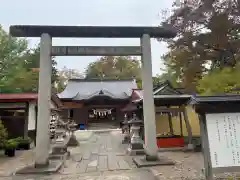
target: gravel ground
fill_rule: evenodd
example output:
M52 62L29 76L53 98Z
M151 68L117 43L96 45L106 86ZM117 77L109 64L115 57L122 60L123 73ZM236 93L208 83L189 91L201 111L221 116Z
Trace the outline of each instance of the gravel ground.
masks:
M204 169L203 158L202 153L194 152L160 152L159 155L167 157L175 161L177 163L173 166L160 166L152 167L150 168L155 176L160 180L203 180L205 179L204 174ZM222 174L214 175L214 179L217 180L240 180L240 174L239 172L237 173L226 173Z
M203 170L203 160L202 155L201 153L193 152L160 152L159 155L167 157L170 159L174 160L176 162L175 166L160 166L152 167L150 168L155 175L156 176L160 179L163 180L168 180L172 179L176 180L189 179L201 179L202 176L203 178L202 168Z

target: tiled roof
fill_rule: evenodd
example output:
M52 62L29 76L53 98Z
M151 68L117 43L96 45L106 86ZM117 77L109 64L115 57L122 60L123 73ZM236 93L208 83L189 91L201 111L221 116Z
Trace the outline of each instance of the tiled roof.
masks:
M225 94L227 95L215 96L196 96L192 98L191 104L207 103L214 102L212 103L217 102L215 103L220 102L240 102L240 95L229 95Z
M142 89L133 89L132 95L132 99L133 101L136 100L143 99L143 93Z
M38 93L0 93L0 101L7 101L11 100L11 102L19 100L23 101L27 101L36 100L38 99ZM56 94L53 94L51 97L52 101L59 107L63 106L62 105L61 101Z
M170 95L177 94L182 94L182 93L172 86L172 84L167 80L163 82L159 84L159 85L155 87L153 91L154 95L161 95L163 94L168 95L166 94Z
M96 96L106 96L117 99L125 99L130 97L132 93L132 89L136 89L137 85L135 81L131 79L129 80L103 80L95 79L91 80L85 79L71 79L70 81L69 79L67 86L63 92L59 94L58 93L59 98L64 99L83 100L92 98Z
M6 93L7 94L3 93L0 93L0 100L26 100L24 99L29 100L33 100L38 98L38 94L36 93L12 93L14 94L8 93L10 94Z

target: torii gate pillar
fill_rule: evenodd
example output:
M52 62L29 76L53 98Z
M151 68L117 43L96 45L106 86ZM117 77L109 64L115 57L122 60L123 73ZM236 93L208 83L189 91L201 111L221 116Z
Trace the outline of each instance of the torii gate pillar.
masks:
M38 99L38 103L37 124L36 149L35 156L35 167L40 167L48 165L49 161L50 141L50 137L49 126L51 114L50 106L51 98L51 82L52 68L51 51L52 43L52 39L50 35L46 33L45 33L41 35L40 50L40 67L39 78Z
M155 113L155 109L153 95L153 90L152 71L152 67L151 46L151 39L149 35L148 34L144 34L141 38L142 56L142 76L143 96L143 103L144 123L145 143L146 159L149 160L155 160L158 158L157 155L157 151L158 151L156 143L156 130Z

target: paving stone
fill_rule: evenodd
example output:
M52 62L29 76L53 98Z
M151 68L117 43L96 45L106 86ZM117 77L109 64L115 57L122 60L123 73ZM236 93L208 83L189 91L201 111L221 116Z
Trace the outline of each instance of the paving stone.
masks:
M97 167L98 163L98 161L96 160L92 161L88 164L88 167Z
M79 162L83 159L81 154L75 154L71 156L72 160L76 162Z
M108 169L111 170L115 170L119 169L118 161L117 157L113 154L109 154L108 157Z
M97 167L87 167L86 172L96 172L97 171Z
M37 176L18 176L11 178L0 179L1 180L144 180L146 179L151 180L155 180L155 178L152 173L146 170L138 170L136 171L129 171L101 173L86 173L82 174L66 175L57 175Z
M82 160L77 166L77 170L79 173L83 173L86 172L89 162L89 160Z
M64 168L62 168L60 172L62 173L60 174L70 174L77 173L79 170L78 165L80 164L77 162L65 162L65 164Z
M98 146L94 146L96 147L93 147L92 151L91 149L92 154L98 154L99 152L100 147Z
M120 159L118 162L120 170L121 169L131 169L130 165L123 159Z
M131 169L135 167L132 163L132 158L127 156L123 149L126 147L122 145L120 138L121 134L122 133L118 132L111 133L111 131L98 133L93 132L90 139L86 141L80 141L80 146L76 147L71 147L67 149L70 151L70 158L66 160L64 167L62 168L60 172L53 176L43 176L29 177L29 179L38 180L44 180L48 179L55 180L62 180L63 178L67 180L87 180L94 179L92 176L90 179L90 176L86 179L79 177L79 174L99 173L103 173L107 171L113 172L122 169ZM10 160L11 163L4 164L0 162L0 175L1 171L10 166L15 167L16 161L21 162L21 164L25 165L25 163L32 163L32 159L24 155L19 160L18 158ZM28 177L13 177L16 179L9 178L9 179L14 180L24 180ZM76 133L77 139L82 139L77 136L81 136L81 133ZM3 177L3 180L8 180L8 178L9 177ZM100 180L106 177L102 176ZM6 171L3 173L6 174ZM12 168L8 168L9 170Z
M91 167L97 167L98 163L98 155L92 154L89 160L89 162L88 166Z
M86 160L90 159L91 153L91 151L85 151L83 154L82 158L85 160Z
M99 160L98 165L98 169L101 171L107 170L108 168L108 158L107 160L108 156L99 156L98 162Z

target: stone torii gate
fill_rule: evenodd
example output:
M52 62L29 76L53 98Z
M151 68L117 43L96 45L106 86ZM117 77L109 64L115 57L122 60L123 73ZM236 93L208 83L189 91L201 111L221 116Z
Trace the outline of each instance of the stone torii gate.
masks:
M39 80L38 101L37 134L36 146L35 167L42 167L48 165L49 161L49 150L50 146L49 137L50 103L51 93L51 68L52 70L51 56L59 56L68 55L72 56L104 55L140 55L142 58L142 71L143 93L144 124L145 132L145 142L146 160L158 160L157 153L158 149L156 143L156 132L155 115L153 95L152 68L151 45L150 38L170 38L175 37L176 33L172 29L168 29L160 27L132 27L120 26L116 27L108 26L59 26L15 25L10 27L10 34L15 37L41 37L40 50L40 69ZM58 46L52 47L52 38L59 38L64 38L140 38L140 42L141 46L129 47L86 47L68 46L70 47Z

